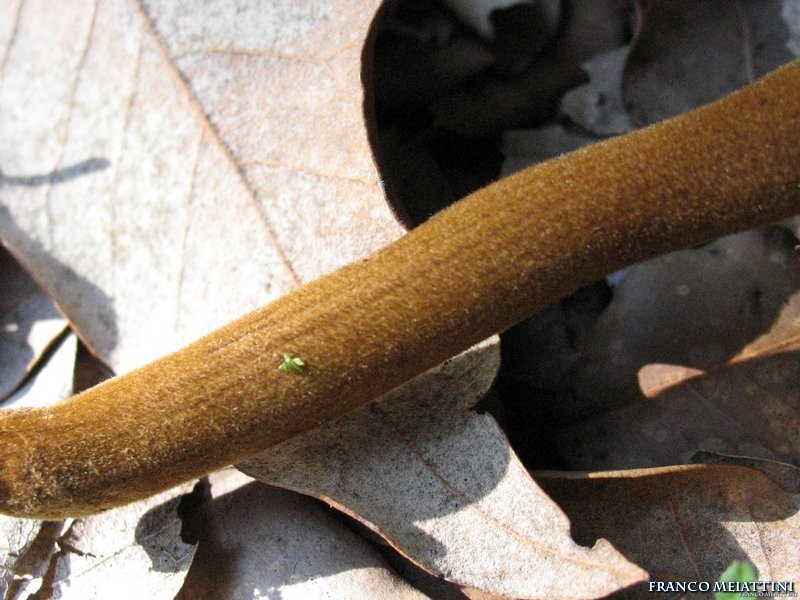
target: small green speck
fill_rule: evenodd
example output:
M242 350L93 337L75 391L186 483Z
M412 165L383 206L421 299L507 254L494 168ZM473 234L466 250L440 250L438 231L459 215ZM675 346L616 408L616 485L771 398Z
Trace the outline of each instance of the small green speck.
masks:
M281 370L286 373L303 374L306 364L299 356L293 357L287 353L283 353L283 360L279 368Z
M733 561L725 570L720 577L719 582L732 584L750 582L758 580L757 574L753 565L746 561ZM732 600L742 598L741 592L735 591L719 591L714 593L715 600ZM729 589L736 589L740 586L732 585Z

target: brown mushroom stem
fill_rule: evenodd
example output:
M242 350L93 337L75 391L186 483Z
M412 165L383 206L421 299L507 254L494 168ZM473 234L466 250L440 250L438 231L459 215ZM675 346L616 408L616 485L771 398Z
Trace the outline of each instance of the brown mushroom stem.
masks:
M230 324L178 352L88 390L53 408L7 410L0 415L0 511L21 517L58 518L94 512L137 499L244 458L356 408L497 331L501 331L571 291L629 263L800 212L800 62L794 62L725 99L682 116L539 165L472 194L370 258L314 282ZM298 355L308 364L303 375L279 370L284 351Z

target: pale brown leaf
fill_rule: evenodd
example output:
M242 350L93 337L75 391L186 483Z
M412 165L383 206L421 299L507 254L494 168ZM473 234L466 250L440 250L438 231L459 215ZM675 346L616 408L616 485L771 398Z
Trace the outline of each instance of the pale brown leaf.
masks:
M309 499L264 485L232 470L211 474L209 497L191 518L199 532L198 551L177 600L208 597L221 598L276 598L304 600L308 598L377 599L420 599L426 597L390 571L376 551Z

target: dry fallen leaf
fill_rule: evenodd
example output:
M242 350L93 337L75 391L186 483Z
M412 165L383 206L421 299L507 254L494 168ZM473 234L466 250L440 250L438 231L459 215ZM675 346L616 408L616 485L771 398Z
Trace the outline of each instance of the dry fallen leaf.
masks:
M543 487L571 517L573 537L585 545L600 536L609 538L624 554L647 569L654 581L715 581L733 558L751 560L756 566L761 580L796 581L800 578L796 542L800 533L800 495L786 493L767 477L755 471L741 467L697 465L599 473L589 475L540 473L537 478ZM619 598L652 598L644 584L622 593Z
M576 541L591 544L592 536L579 534L582 519L605 521L591 532L618 543L624 555L648 570L652 580L714 580L731 560L749 557L767 579L797 578L795 539L800 417L798 375L800 262L794 249L796 239L780 227L740 233L705 247L671 254L631 267L614 289L609 304L595 314L587 300L573 299L580 309L563 304L519 329L512 344L536 345L530 368L519 372L515 381L530 391L528 411L536 410L536 425L523 430L548 447L550 466L577 471L607 471L587 476L585 486L571 480L579 475L540 475L537 479L570 516ZM688 482L683 479L686 468L670 466L690 462L719 463L752 467L738 470L698 467ZM780 506L767 518L746 515L746 511L775 502ZM734 521L721 539L717 521ZM662 466L640 474L636 468ZM676 525L663 528L667 519L678 520ZM549 459L543 451L537 460Z
M800 262L794 250L796 239L780 228L772 228L730 236L703 248L674 253L633 267L614 292L614 299L594 325L579 363L570 371L574 400L559 403L558 446L572 468L604 470L688 462L695 452L703 450L773 459L798 464L800 448L796 434L800 421L797 350L800 343Z
M409 585L389 570L377 552L312 500L255 482L235 470L211 474L209 498L197 509L201 512L194 518L200 529L197 554L177 599L212 598L266 598L299 599L326 597L359 599L419 599L427 597Z

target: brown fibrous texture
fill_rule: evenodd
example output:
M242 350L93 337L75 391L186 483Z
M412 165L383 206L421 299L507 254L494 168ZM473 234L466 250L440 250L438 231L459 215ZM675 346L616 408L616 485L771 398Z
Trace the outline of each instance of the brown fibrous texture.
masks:
M140 498L247 457L360 406L497 331L505 329L575 289L632 262L800 212L800 62L792 63L725 99L682 116L542 164L477 191L370 258L311 283L160 360L99 385L51 408L8 410L0 414L0 513L51 519L91 513ZM303 376L278 370L284 352L300 355L308 365Z

